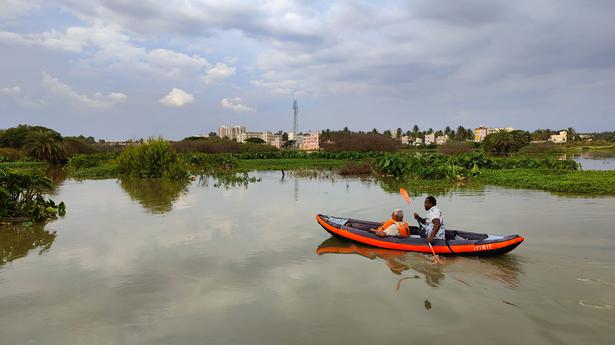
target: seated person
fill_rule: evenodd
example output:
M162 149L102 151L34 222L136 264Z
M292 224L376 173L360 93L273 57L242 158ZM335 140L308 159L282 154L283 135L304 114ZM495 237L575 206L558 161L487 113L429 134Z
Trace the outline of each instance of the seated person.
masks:
M435 239L445 239L445 230L443 214L439 207L438 208L436 199L432 196L428 196L424 202L424 207L427 212L427 218L422 218L416 213L414 213L414 218L418 221L419 225L425 233L424 236L428 242L432 242L434 238Z
M385 222L380 225L377 229L370 229L369 231L375 234L380 237L390 236L403 237L408 237L410 232L409 225L405 222L403 220L404 215L402 209L395 209L392 213L391 218Z

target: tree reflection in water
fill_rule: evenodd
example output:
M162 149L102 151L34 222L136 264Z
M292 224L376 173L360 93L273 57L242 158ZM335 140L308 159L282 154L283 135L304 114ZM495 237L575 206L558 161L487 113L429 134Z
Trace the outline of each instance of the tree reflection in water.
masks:
M29 226L13 225L0 226L0 267L7 263L19 258L25 257L31 250L39 248L38 252L39 256L50 248L56 237L56 233L45 230L42 224Z
M119 180L121 186L133 200L137 201L148 211L154 214L158 214L170 212L173 207L173 203L181 196L187 193L190 180L149 179L122 177Z
M345 240L331 237L320 244L316 250L317 255L330 254L356 254L374 260L381 260L394 274L401 275L403 271L411 270L420 274L424 277L426 284L436 288L447 275L457 281L467 286L472 286L454 275L458 272L468 276L476 273L503 284L508 288L515 289L519 283L519 274L521 270L521 263L511 255L487 258L465 257L452 257L447 260L445 265L435 265L426 254L412 253L368 246ZM399 289L403 280L419 278L421 276L414 275L400 279L396 287Z

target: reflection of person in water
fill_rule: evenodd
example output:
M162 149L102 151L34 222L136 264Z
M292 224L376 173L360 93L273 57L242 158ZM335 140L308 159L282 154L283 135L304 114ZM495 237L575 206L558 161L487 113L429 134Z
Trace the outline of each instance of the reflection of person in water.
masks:
M443 269L441 265L432 265L430 261L424 259L423 254L410 255L406 252L367 246L347 241L343 241L333 237L326 240L318 247L316 251L318 255L329 254L356 254L371 259L378 259L382 260L392 273L399 275L406 270L411 269L424 275L427 284L434 287L444 278ZM412 258L417 259L411 263Z

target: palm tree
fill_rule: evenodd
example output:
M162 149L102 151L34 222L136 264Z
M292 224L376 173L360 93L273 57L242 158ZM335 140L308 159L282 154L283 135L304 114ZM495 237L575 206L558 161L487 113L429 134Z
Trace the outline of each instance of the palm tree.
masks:
M576 132L574 128L570 127L568 127L567 130L567 142L574 141L576 136Z
M40 130L42 131L33 132L28 135L24 148L29 155L37 159L46 161L53 164L58 164L66 162L66 153L62 142L56 139L51 131Z

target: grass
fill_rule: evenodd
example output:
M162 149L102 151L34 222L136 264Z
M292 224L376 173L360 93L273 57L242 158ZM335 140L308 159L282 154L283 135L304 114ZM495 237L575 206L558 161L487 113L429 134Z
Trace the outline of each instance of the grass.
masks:
M7 168L23 170L46 169L47 167L47 163L45 162L32 162L20 161L17 161L13 162L6 162L0 163L0 168Z
M92 167L85 168L72 171L70 175L72 177L80 179L96 179L113 178L117 177L118 173L117 165L112 163L103 163L103 164Z
M301 168L335 168L344 166L348 162L347 160L335 159L253 159L249 160L240 160L238 170L246 171L247 170L289 170Z
M475 181L487 184L492 184L516 188L523 188L565 193L601 195L615 195L615 171L577 171L557 170L535 169L513 169L491 170L483 169Z

